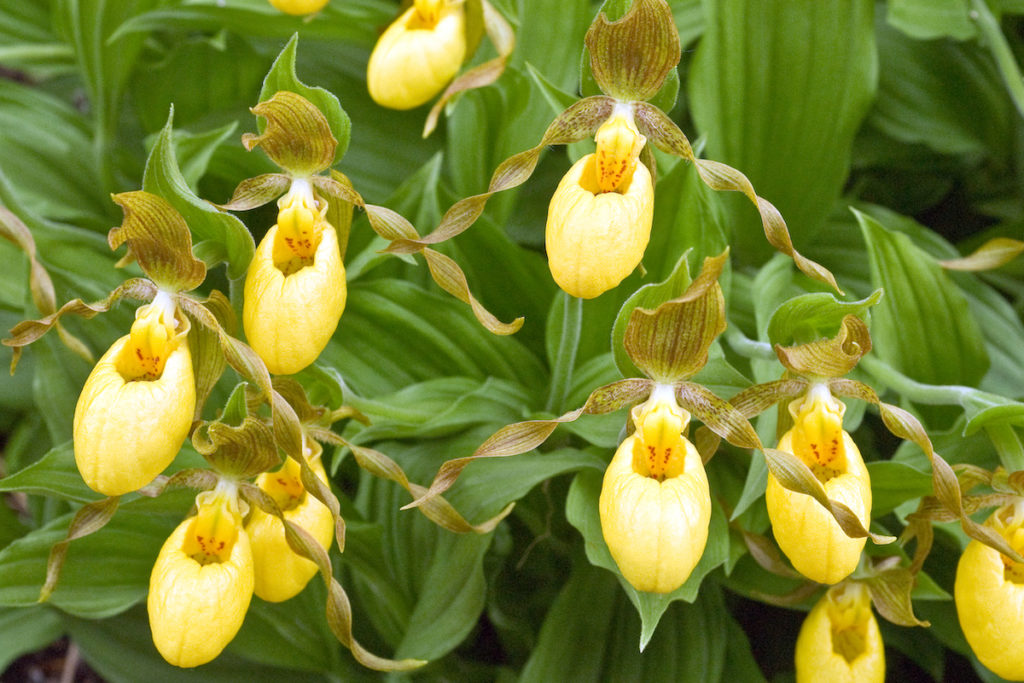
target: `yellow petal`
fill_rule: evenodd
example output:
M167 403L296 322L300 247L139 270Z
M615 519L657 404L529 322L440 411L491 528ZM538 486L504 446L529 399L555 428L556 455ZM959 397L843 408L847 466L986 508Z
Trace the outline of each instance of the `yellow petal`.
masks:
M188 553L189 534L193 532L197 518L187 519L179 525L163 545L152 571L147 605L154 644L165 660L178 667L193 667L209 662L218 656L240 629L250 602L254 585L252 552L248 538L236 513L233 522L237 530L237 536L225 561L201 563Z
M845 584L827 592L809 613L802 626L796 644L796 677L798 683L883 683L885 679L884 647L875 617L871 611L869 595L862 586Z
M637 437L631 434L619 447L605 474L599 502L599 508L603 535L611 553L626 580L638 590L659 593L669 593L684 583L700 559L707 541L711 510L708 482L699 454L689 442L684 440L686 450L682 474L662 481L639 474L633 469L633 454Z
M434 6L428 14L437 15L424 17L416 6L408 8L380 37L371 55L367 70L367 83L369 92L374 101L383 106L395 109L411 109L427 102L440 92L458 71L465 57L465 16L462 4L447 1L438 12L436 3L426 3Z
M317 566L311 561L296 554L287 544L283 525L279 519L255 508L246 526L253 550L256 595L269 602L279 602L289 599L299 593L317 572ZM308 531L325 549L329 549L333 540L334 522L330 510L314 497L306 493L298 482L299 495L294 497L294 503L282 505L284 518ZM294 491L298 476L298 464L290 460L278 471L264 474L257 479L257 485L269 492ZM318 457L312 457L309 464L316 475L326 483L326 473ZM280 507L283 501L275 495Z
M273 261L273 247L279 226L272 227L258 247L248 270L244 290L243 323L248 342L274 374L294 374L311 364L320 354L335 331L345 306L347 290L335 229L325 222L313 264L286 276Z
M650 174L644 164L637 164L631 178L613 192L602 192L598 184L596 156L592 154L578 160L562 179L550 202L546 230L546 245L549 267L556 283L570 295L582 298L593 298L616 286L639 265L649 240L653 217L654 195Z
M775 538L782 550L798 571L809 579L825 584L835 584L851 574L856 569L866 538L849 538L828 511L810 496L783 488L776 478L769 473L766 494L766 502ZM845 503L866 528L869 524L872 499L869 476L858 449L846 431L841 432L846 456L845 471L827 480L823 485L829 498ZM784 435L778 445L779 450L792 452L792 430Z
M280 11L292 15L305 15L320 11L328 4L329 0L269 0L270 4Z
M963 553L958 563L954 588L954 596L960 624L967 641L980 661L997 675L1010 680L1024 680L1024 582L1020 582L1019 563L1014 563L997 551L973 539ZM1013 543L1013 534L994 522L1000 513L1013 508L1002 508L993 515L990 524L1004 535L1018 551L1024 544ZM1018 529L1021 521L1015 519Z
M94 367L83 388L76 406L73 429L75 460L83 479L92 489L109 496L120 495L139 489L149 483L173 461L190 429L196 401L192 364L188 344L184 341L167 357L159 379L129 381L117 370L117 360L132 338L127 335L115 342Z
M638 158L646 141L645 137L639 133L631 115L618 114L611 117L600 127L595 136L598 185L602 192L616 191L622 185L628 182L638 164Z

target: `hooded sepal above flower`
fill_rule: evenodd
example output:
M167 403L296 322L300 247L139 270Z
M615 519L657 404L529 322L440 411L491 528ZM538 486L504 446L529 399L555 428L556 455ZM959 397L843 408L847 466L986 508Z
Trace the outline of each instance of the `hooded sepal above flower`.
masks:
M602 92L622 101L646 101L654 97L662 87L668 74L677 67L681 54L679 36L671 9L664 0L634 0L629 11L619 19L611 22L603 11L598 14L588 31L585 39L594 79Z
M173 293L192 290L202 284L206 274L206 265L193 256L191 234L182 216L165 200L157 195L142 190L112 195L112 199L124 210L124 219L122 225L111 229L108 234L109 248L116 249L127 242L128 251L119 264L137 261L145 274L162 290Z

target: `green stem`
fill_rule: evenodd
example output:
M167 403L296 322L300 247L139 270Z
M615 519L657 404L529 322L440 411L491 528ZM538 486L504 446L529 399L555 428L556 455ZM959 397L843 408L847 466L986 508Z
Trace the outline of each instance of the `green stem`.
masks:
M971 0L971 15L988 44L997 67L1006 85L1009 94L1020 114L1024 116L1024 78L999 23L984 0Z
M734 326L726 329L725 338L730 347L738 354L751 359L772 360L776 360L777 357L771 344L754 340L747 337L744 333Z
M967 386L953 385L931 385L918 382L904 375L883 361L873 356L865 356L860 361L860 365L871 374L909 400L919 403L930 405L957 405L964 406L966 401L972 396L981 393L976 389Z
M985 430L996 449L1003 467L1010 472L1024 470L1024 445L1011 425L1004 423L986 425Z
M559 348L553 362L551 381L545 410L549 412L561 412L571 387L572 376L575 364L580 336L582 317L582 299L576 298L562 292L558 295L563 298L563 312Z

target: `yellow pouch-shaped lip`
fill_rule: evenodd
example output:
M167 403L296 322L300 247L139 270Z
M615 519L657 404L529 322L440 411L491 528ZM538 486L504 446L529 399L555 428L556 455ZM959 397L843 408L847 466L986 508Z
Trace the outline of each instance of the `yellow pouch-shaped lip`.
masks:
M866 539L848 537L829 512L810 496L786 490L769 472L766 493L766 502L775 538L784 553L798 571L809 579L825 584L835 584L848 576L856 569ZM869 475L857 447L847 432L842 431L846 457L846 472L833 477L823 484L828 498L847 504L866 528L869 524L872 499ZM792 431L785 433L777 449L792 452Z
M999 552L973 539L962 554L957 567L954 595L959 621L963 632L974 653L983 664L999 676L1011 680L1024 680L1024 583L1017 583L1007 576L1007 563ZM1016 550L1021 547L1008 538Z
M807 616L801 628L796 645L796 677L798 683L883 683L885 679L884 646L876 619L870 609L870 602L865 593L861 598L860 610L867 610L858 640L862 637L862 651L850 661L836 649L833 637L838 624L833 620L837 606L835 602L830 603L832 591L828 591L819 601ZM862 591L861 587L850 587Z
M269 602L280 602L289 599L299 593L317 572L317 566L311 561L298 555L288 546L283 525L279 519L255 507L246 526L253 552L255 579L255 592L258 597ZM314 497L303 491L296 506L283 510L284 518L308 531L325 549L330 549L334 532L334 521L330 510ZM280 471L261 474L256 484L266 490L268 480L276 476L296 477L299 469L288 462ZM310 467L322 481L327 482L326 472L317 454L310 458Z
M622 183L617 191L601 192L598 184L596 156L590 153L577 161L561 180L550 202L546 227L546 247L549 267L556 284L570 295L586 299L593 298L615 287L639 265L649 240L653 217L654 195L650 173L643 164L637 164L630 179Z
M115 342L96 364L83 387L75 411L73 431L76 464L86 484L92 489L109 496L121 495L146 486L172 462L189 432L195 408L195 390L191 358L187 341L183 339L167 359L161 376L154 380L126 381L117 368L117 359L130 338L127 334Z
M312 264L287 276L273 264L273 246L278 227L274 225L260 243L248 270L244 290L243 323L248 342L274 374L294 374L311 364L324 349L336 329L346 302L347 288L335 230L328 224L324 224L320 242Z
M633 466L634 444L637 438L635 434L628 437L618 448L605 474L599 502L600 515L603 534L610 551L624 577L638 590L659 593L671 592L683 584L699 561L707 541L711 512L708 482L700 456L689 441L682 440L686 448L682 474L661 481L636 473Z
M466 50L464 9L461 4L449 2L442 8L435 24L424 20L415 6L409 8L381 35L370 57L367 69L367 83L369 92L374 101L384 107L401 110L409 109L422 105L436 96L457 73L465 57Z
M152 571L147 605L154 644L167 662L180 667L194 667L208 662L217 657L236 635L242 624L252 596L254 585L252 552L247 534L240 528L229 556L225 561L202 564L185 552L186 539L194 523L194 517L182 522L163 545Z

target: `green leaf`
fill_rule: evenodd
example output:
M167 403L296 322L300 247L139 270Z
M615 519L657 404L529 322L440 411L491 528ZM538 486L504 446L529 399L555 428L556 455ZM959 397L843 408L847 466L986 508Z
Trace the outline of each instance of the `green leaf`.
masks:
M881 517L892 511L903 502L932 494L933 490L932 476L930 472L926 473L902 463L893 461L876 461L867 464L871 484L872 494L871 514L875 517Z
M345 313L333 338L318 362L337 369L355 391L365 395L377 395L441 375L450 375L482 378L489 375L517 381L530 388L543 387L548 375L537 358L513 337L497 337L481 327L467 307L447 295L429 293L399 280L381 279L367 282L361 281L350 287Z
M875 3L870 0L825 0L804 5L783 0L771 0L752 4L743 0L704 3L707 29L699 44L687 85L694 118L701 135L707 135L708 157L731 165L746 174L759 194L773 203L784 216L797 248L820 228L841 191L848 173L853 138L874 97L877 77L873 17ZM728 222L735 226L734 251L768 255L756 213L730 199Z
M930 384L976 384L988 369L988 358L978 326L962 293L930 256L914 245L906 235L893 232L871 217L855 211L867 244L874 287L885 289L886 296L874 310L873 321L874 348L881 358L903 373L918 381Z
M43 458L19 471L0 479L0 491L12 492L17 491L42 495L55 496L72 501L84 503L93 502L103 497L89 488L83 481L75 462L72 442L67 441L50 450Z
M697 599L704 576L725 562L728 557L729 545L727 522L721 507L713 500L712 513L707 544L700 560L687 581L679 588L669 594L657 594L638 591L623 578L603 538L598 507L598 503L603 476L600 471L582 471L575 477L566 501L566 516L569 522L578 529L583 536L588 560L594 565L608 570L618 577L625 592L641 617L640 648L644 648L651 639L662 616L672 603L678 600L692 603Z
M971 20L968 0L889 0L888 5L887 21L911 37L920 40L928 40L949 37L959 40L967 40L975 37L977 33L975 25Z
M768 326L768 338L771 343L786 345L794 343L803 343L834 335L845 315L854 315L864 319L870 308L878 303L882 298L883 290L878 289L865 299L850 302L840 301L831 293L812 293L791 298L778 307L773 313Z
M192 191L178 166L173 141L173 108L165 125L159 135L147 161L143 182L144 189L163 198L181 214L195 237L195 242L213 242L221 247L228 266L229 277L236 279L243 277L255 250L255 243L250 233L238 218L217 208L199 197ZM209 268L217 264L208 263ZM215 140L212 144L220 144Z
M641 652L635 646L635 638L639 625L636 615L609 575L581 560L577 560L572 576L549 610L537 642L519 680L523 683L555 681L692 682L719 681L726 666L727 632L742 632L727 616L721 592L716 586L707 585L693 604L674 604L667 613L658 632Z
M59 612L46 606L36 605L22 608L0 608L0 632L3 636L0 640L0 671L6 670L10 663L22 655L40 650L59 638L65 630Z
M957 43L947 40L913 40L888 26L880 25L877 33L880 65L878 97L868 119L868 124L900 142L925 146L941 154L956 155L989 154L1000 160L1007 155L1017 115L989 55L975 43ZM891 157L884 162L891 167L898 162ZM949 0L935 0L939 5Z
M688 251L682 254L665 280L645 285L632 294L620 308L612 328L611 347L615 363L623 377L640 377L645 375L630 359L624 345L626 329L633 311L638 308L653 310L666 301L679 297L686 291L692 281L688 268Z
M355 571L356 584L353 591L365 604L369 619L399 657L437 658L454 648L473 629L485 604L486 586L483 571L484 556L493 539L493 534L454 534L441 530L416 511L399 511L400 506L409 502L409 494L388 482L363 477L356 503L367 517L378 520L387 533L385 537L352 539L355 529L350 527L343 561ZM544 454L535 453L475 463L446 497L473 524L492 516L545 479L569 471L604 468L601 459L571 448ZM469 453L493 428L493 424L469 430L457 437L407 443L387 442L374 445L401 465L413 481L424 481L442 462L457 453ZM363 533L374 534L373 527L362 527Z
M284 680L300 683L320 683L324 675L297 671L292 668L285 669L242 658L229 650L210 663L192 669L183 669L170 665L160 656L152 642L145 608L140 605L113 618L100 621L74 618L67 618L70 636L81 649L84 659L106 680L116 683L130 683L142 679L173 683L273 683ZM362 680L355 665L339 672L345 680Z
M338 144L334 156L334 164L341 160L348 148L351 135L351 122L336 96L324 88L308 86L298 80L295 71L295 66L298 38L297 32L279 54L264 81L259 97L259 102L266 102L277 92L283 90L299 94L314 104L323 113ZM262 134L266 126L265 122L259 121L259 129Z
M191 491L175 491L155 499L141 499L122 505L113 519L101 531L71 543L58 585L48 602L69 613L90 618L100 618L121 612L145 597L154 560L165 539L185 516L194 496ZM47 559L51 546L64 538L72 515L68 514L58 518L0 550L0 605L17 607L35 604L45 577Z

